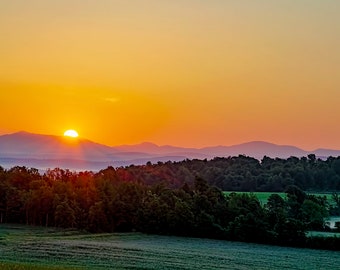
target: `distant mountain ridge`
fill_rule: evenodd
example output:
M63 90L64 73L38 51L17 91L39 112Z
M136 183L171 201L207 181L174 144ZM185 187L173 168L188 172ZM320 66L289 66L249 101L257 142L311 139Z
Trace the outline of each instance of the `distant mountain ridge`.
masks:
M17 165L40 168L49 168L60 167L79 170L98 170L110 166L124 166L133 164L137 165L144 164L149 161L154 163L160 161L178 161L195 158L200 159L244 155L261 159L265 156L271 157L286 158L291 156L302 157L312 153L319 157L325 158L329 156L340 156L340 150L324 149L317 149L313 151L306 151L297 147L288 145L278 145L262 141L255 141L229 146L216 146L200 148L189 148L177 147L169 145L159 146L155 144L147 142L134 145L123 145L112 147L97 143L84 139L74 139L61 136L34 134L22 131L15 133L0 136L0 166L9 167Z

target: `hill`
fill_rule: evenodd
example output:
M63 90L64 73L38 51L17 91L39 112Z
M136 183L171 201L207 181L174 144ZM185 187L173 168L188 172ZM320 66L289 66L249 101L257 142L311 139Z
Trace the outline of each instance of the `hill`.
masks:
M153 163L169 161L180 161L186 159L210 159L216 157L223 157L243 155L249 156L261 159L265 156L271 157L286 158L293 156L300 157L305 156L311 153L315 153L317 157L340 156L340 150L324 149L319 149L309 152L294 146L284 145L278 145L261 141L256 141L230 146L216 146L201 148L189 148L177 147L169 145L159 146L155 144L147 142L134 145L122 145L113 147L101 144L84 139L58 136L34 134L22 131L15 133L0 136L0 165L4 167L9 167L17 165L32 167L41 169L55 167L59 167L80 170L96 170L110 166L124 166L133 164L137 165L144 164L149 161Z

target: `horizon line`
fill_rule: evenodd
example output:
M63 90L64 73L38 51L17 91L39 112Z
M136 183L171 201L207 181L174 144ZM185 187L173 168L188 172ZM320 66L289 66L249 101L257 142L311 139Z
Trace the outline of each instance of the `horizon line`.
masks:
M200 150L208 148L219 147L231 147L243 145L253 143L261 143L268 144L276 146L285 147L294 147L305 152L309 153L315 151L321 150L340 151L340 149L326 148L322 147L318 147L311 150L306 150L305 148L292 144L286 144L274 143L270 141L260 140L254 140L246 141L234 144L226 145L220 144L204 146L195 147L189 146L183 146L168 144L159 144L149 141L143 141L138 143L126 144L110 145L92 140L81 136L72 139L77 140L82 140L87 141L98 144L113 148L118 147L128 147L139 146L145 144L149 144L153 145L157 147L169 147L189 149ZM4 133L0 132L0 137L7 135L11 135L23 133L34 135L48 136L55 137L64 138L64 135L47 134L41 133L35 133L23 130L13 132L9 133Z

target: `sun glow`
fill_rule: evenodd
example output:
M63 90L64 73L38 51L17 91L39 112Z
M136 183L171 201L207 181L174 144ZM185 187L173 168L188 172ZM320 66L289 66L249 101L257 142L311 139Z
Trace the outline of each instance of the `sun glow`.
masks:
M75 138L78 137L78 132L74 130L67 130L64 132L64 136L69 137Z

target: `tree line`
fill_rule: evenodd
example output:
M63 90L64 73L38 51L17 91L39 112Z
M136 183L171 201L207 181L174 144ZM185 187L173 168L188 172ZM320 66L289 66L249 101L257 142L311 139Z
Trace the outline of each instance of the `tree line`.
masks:
M151 184L166 180L172 187L179 187L184 183L192 184L197 175L207 180L209 184L213 185L225 191L244 191L253 192L257 191L270 192L284 192L287 186L294 185L305 191L322 192L331 192L340 190L340 157L329 157L325 160L318 158L312 153L306 157L299 158L293 157L286 159L265 157L261 160L241 155L236 157L221 158L217 157L211 160L200 160L196 159L177 162L159 162L156 164L149 163L145 166L130 166L123 168L118 168L118 171L125 180L137 179L144 183Z
M271 195L267 204L262 205L255 195L233 193L226 195L217 187L212 185L197 173L200 167L209 161L183 161L185 166L177 167L188 176L188 171L196 175L194 179L177 177L172 179L166 172L175 172L175 168L182 163L168 163L120 168L109 167L98 172L74 172L57 168L50 170L41 175L37 169L16 166L6 171L0 167L0 222L71 228L93 232L125 232L136 231L149 233L211 238L294 246L340 249L340 242L338 238L306 237L306 230L325 230L324 218L328 215L330 210L340 209L339 201L332 208L327 202L326 198L307 194L296 185L287 185L285 191L287 195L285 199L275 194ZM246 158L239 157L240 164L254 160ZM215 159L211 162L220 162L224 160Z

